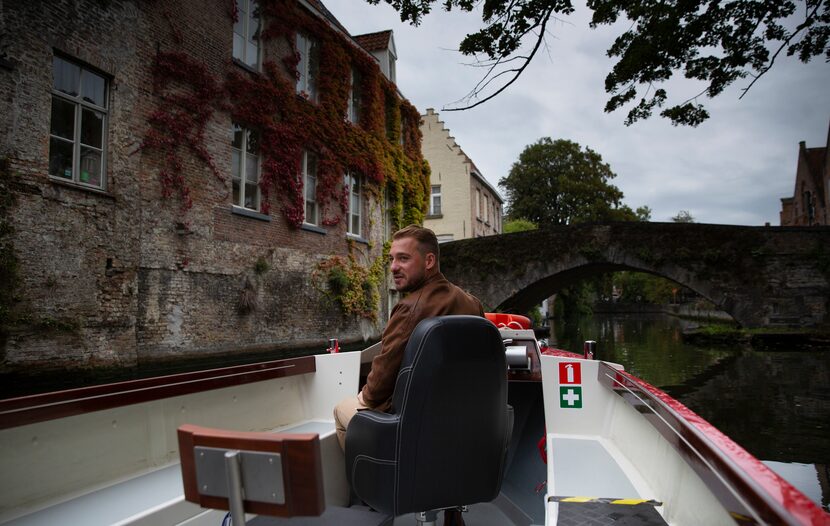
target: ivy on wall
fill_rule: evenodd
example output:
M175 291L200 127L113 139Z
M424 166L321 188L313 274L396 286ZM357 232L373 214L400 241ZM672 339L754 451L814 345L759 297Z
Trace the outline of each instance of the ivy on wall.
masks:
M312 152L318 157L317 198L324 226L338 224L346 210L348 197L343 186L343 174L350 171L365 175L364 187L378 201L388 198L395 224L422 223L427 208L429 189L429 167L421 154L418 110L398 96L396 87L383 76L374 60L331 26L301 8L296 0L260 0L261 44L273 43L267 48L292 50L277 61L265 59L261 74L234 68L222 81L211 75L206 66L182 52L158 52L153 69L154 87L162 103L149 117L149 127L140 148L161 152L164 161L159 173L164 197L178 196L184 210L193 206L181 152L188 151L204 162L216 177L228 184L205 146L205 129L216 111L228 113L232 121L260 133L262 212L267 214L275 201L291 226L299 227L303 222L304 204L301 166L303 150ZM295 93L299 55L294 49L297 31L316 39L319 46L318 102L313 102ZM353 67L359 72L361 101L360 123L352 124L346 118ZM229 18L236 18L236 12L229 8Z
M385 263L388 257L390 243L386 242L381 256L374 259L371 265L365 266L358 263L354 250L350 250L348 257L332 256L324 260L317 265L312 273L312 282L315 288L326 297L340 306L345 314L364 318L373 322L377 321L378 308L380 300L379 288L384 277Z

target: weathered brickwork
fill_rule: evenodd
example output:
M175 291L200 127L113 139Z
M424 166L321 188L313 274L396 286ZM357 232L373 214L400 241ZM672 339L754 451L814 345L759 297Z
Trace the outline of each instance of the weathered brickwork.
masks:
M442 246L442 268L447 278L479 297L486 308L509 312L526 312L541 301L577 280L618 270L636 270L668 278L700 294L746 328L800 326L830 331L830 227L784 228L672 223L620 222L559 227L453 242Z
M139 150L150 116L160 103L153 90L152 64L158 52L182 52L202 63L215 78L225 79L230 71L247 71L232 61L232 2L194 0L175 2L68 0L43 3L11 0L0 4L0 52L7 59L0 68L0 156L10 160L11 186L17 198L6 219L14 230L14 249L21 266L12 318L7 324L0 371L98 365L133 366L141 361L319 345L334 335L348 342L378 336L382 325L346 317L311 285L311 271L324 257L349 254L345 220L316 232L292 227L280 212L281 195L271 195L270 220L237 214L231 205L231 117L220 109L213 114L205 129L204 144L222 177L216 177L203 160L182 149L180 154L193 205L185 214L175 198L164 199L158 173L165 160L159 152ZM60 56L106 77L109 84L105 149L106 185L100 191L48 176L54 56ZM386 214L372 197L363 202L363 241L353 242L352 252L364 265L382 254ZM289 49L284 38L267 43L266 54L283 57ZM383 295L378 320L386 320L385 290Z

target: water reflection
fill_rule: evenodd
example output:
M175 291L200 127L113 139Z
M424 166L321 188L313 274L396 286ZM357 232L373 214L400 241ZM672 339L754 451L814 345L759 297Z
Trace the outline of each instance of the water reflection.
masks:
M555 347L580 353L585 339L596 339L600 358L620 363L637 376L663 389L709 421L830 511L830 486L827 467L830 463L830 352L805 352L794 349L789 352L758 352L747 349L696 346L682 342L682 329L688 323L669 316L615 316L597 315L571 324L559 323L553 327Z

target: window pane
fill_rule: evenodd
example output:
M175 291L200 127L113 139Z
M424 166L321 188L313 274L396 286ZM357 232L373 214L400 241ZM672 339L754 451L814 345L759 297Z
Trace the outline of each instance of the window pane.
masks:
M101 186L101 151L82 146L81 151L81 155L79 181L96 186Z
M359 195L352 192L350 196L349 209L353 214L360 214L360 202Z
M247 208L257 210L258 208L258 186L255 184L245 184L245 202L244 206Z
M104 78L90 71L84 70L81 76L82 85L81 90L82 100L102 107L106 107L105 92L106 82Z
M74 97L78 95L80 79L80 68L56 56L53 59L53 69L54 89L68 94Z
M311 176L307 176L305 183L305 197L306 201L316 201L316 177Z
M316 219L316 203L310 201L306 201L305 212L305 223L316 224L317 220Z
M245 0L236 0L236 7L237 13L236 20L234 24L234 33L244 36L244 25L247 17L247 13L246 9L247 1Z
M82 112L81 133L81 142L86 145L101 149L102 144L104 113L84 108Z
M72 179L72 169L73 143L64 141L53 137L50 141L49 164L49 174L55 176L68 179Z
M258 48L257 44L249 41L247 44L247 50L245 59L245 63L250 66L255 67L257 66L258 58Z
M254 155L248 154L246 157L246 182L252 183L256 183L258 179L257 175L258 161L258 157Z
M51 118L51 133L70 140L74 140L75 118L75 106L76 105L53 95L52 101Z
M234 33L233 38L233 57L240 61L244 59L243 55L245 42L243 36Z
M306 81L307 55L306 40L305 36L300 33L297 33L296 40L296 47L299 57L297 68L298 76L296 88L298 93L306 89Z
M308 69L307 90L311 100L316 101L317 99L317 81L319 66L319 43L315 40L309 40L308 51Z
M240 183L238 179L233 179L232 185L233 197L233 204L238 206L242 206L242 203L240 201Z
M358 215L353 215L352 218L352 223L350 232L356 235L360 235L360 216Z
M232 146L240 151L243 147L244 131L238 124L233 124L232 131L233 136L232 139Z
M241 172L240 168L241 162L241 151L234 148L232 151L232 178L235 180L239 180L241 176Z
M248 130L247 133L247 140L246 151L255 155L259 153L260 147L259 134L256 132Z

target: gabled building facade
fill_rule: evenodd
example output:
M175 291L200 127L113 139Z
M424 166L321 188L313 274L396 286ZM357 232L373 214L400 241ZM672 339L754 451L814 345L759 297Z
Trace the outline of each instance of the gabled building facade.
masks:
M826 146L822 147L807 148L805 141L799 142L799 152L796 171L795 187L793 197L781 198L782 206L780 214L780 226L799 226L830 225L830 131L829 129Z
M435 232L440 242L498 234L502 232L502 211L503 199L484 177L473 161L464 152L434 110L430 108L421 118L421 126L423 154L431 166L429 211L423 224Z
M125 366L186 357L231 356L301 348L324 348L328 336L353 341L379 336L386 314L383 250L389 232L402 225L422 221L427 203L428 168L421 155L417 110L401 97L374 57L361 47L317 0L313 1L151 2L121 0L85 3L62 0L45 3L6 2L2 4L0 63L0 252L3 292L0 297L0 372L60 367Z

